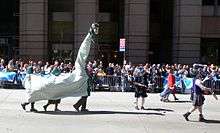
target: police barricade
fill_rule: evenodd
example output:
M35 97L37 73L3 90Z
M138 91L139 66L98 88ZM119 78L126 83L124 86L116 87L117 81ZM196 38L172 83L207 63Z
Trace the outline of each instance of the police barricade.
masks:
M205 82L203 83L205 87L212 88L214 84L214 81L212 80L205 80L207 81L203 81Z
M96 84L94 85L93 85L93 89L91 90L96 91L121 91L121 77L119 76L106 75L104 76L97 76L97 77L93 84Z
M204 86L209 87L207 88L212 88L216 94L220 94L220 80L213 80L209 79L209 80L204 81Z
M125 90L130 90L125 88L129 87L129 86L126 80L124 81L125 83L122 82L123 78L120 77L122 76L118 76L106 75L104 76L98 76L93 84L92 91L123 91L123 86ZM165 79L162 77L155 77L153 81L154 82L149 82L148 86L150 90L150 92L161 92L163 89L164 84L167 84L165 83L164 83L166 79ZM210 88L214 88L214 91L218 94L220 94L220 80L206 80L204 83L205 86ZM180 79L179 82L179 84L176 91L178 92L176 93L190 93L190 88L186 88L186 81L188 80L184 79ZM187 86L192 86L192 81L189 77L190 81L189 79L190 84L188 85ZM122 85L125 84L125 86Z
M97 76L94 81L92 87L92 91L120 91L127 92L134 91L134 90L129 84L126 77L122 78L124 77L118 76L107 75L103 76ZM155 77L153 82L149 83L148 85L150 92L161 92L163 88L163 80L165 80L161 77Z
M214 86L214 90L216 94L220 94L220 80L216 80Z
M154 80L154 84L148 84L148 86L151 90L151 92L161 92L163 89L163 84L164 80L163 77L159 76L157 77L155 77Z
M23 75L21 73L13 72L0 72L0 87L7 89L24 89L23 85L22 87L22 83Z

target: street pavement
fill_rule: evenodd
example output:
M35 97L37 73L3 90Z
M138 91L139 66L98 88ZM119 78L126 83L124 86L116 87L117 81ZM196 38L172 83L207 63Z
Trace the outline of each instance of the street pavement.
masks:
M40 101L36 102L36 108L40 111L36 113L25 111L21 108L20 103L24 100L25 94L25 90L5 89L0 89L0 133L123 133L121 132L128 133L220 133L220 100L216 101L211 95L206 96L206 99L204 107L204 115L207 120L206 122L198 122L198 111L195 112L189 117L190 121L188 122L183 118L182 114L186 112L191 106L189 99L190 95L176 94L180 101L174 102L172 96L170 96L171 102L164 103L160 101L160 95L153 93L147 95L145 106L146 110L134 110L134 94L125 92L92 92L88 100L88 109L91 111L83 113L81 112L76 112L72 106L77 100L78 98L71 97L62 99L59 109L63 110L60 112L53 112L54 105L50 105L48 108L49 112L44 112L42 106L48 102L46 101ZM28 105L27 110L31 109ZM220 95L218 95L219 99Z

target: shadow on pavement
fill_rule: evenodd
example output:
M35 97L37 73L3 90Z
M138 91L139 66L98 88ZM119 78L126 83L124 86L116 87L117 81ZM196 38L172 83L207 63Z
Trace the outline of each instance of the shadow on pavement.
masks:
M161 111L174 112L174 110L169 109L157 108L147 108L143 110L150 110L157 111Z
M169 101L166 103L190 103L192 101L188 100L178 100L174 101Z
M209 120L207 119L203 122L206 123L216 123L220 124L220 120Z
M220 124L220 120L211 120L206 119L206 120L201 122L206 123L215 124ZM200 122L202 121L199 121L191 120L189 121L192 122Z
M56 115L89 115L104 114L124 114L139 115L156 115L163 116L166 114L160 113L153 113L137 112L131 112L115 111L91 111L83 112L67 111L62 111L58 112L50 111L39 111L35 113L45 114Z

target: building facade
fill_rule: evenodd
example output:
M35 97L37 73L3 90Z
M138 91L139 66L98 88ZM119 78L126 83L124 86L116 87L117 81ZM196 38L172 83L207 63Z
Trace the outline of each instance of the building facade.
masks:
M195 63L220 63L220 0L171 0L167 1L161 0L61 0L20 0L19 7L19 57L29 59L54 59L61 58L66 60L70 60L75 58L80 45L88 31L90 25L94 22L100 23L100 34L97 40L98 44L91 47L90 59L97 59L110 62L122 63L124 59L135 64L148 62L153 63L184 63L188 64ZM120 38L126 38L126 49L125 53L119 51L119 42Z

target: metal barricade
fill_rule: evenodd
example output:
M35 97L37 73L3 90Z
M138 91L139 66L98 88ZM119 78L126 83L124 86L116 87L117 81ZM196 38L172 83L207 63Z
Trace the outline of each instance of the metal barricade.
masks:
M22 86L22 81L21 76L23 76L19 73L16 73L14 77L13 76L13 80L1 80L0 83L0 87L7 89L24 89L23 84Z
M205 80L207 81L203 81L205 82L203 83L205 87L212 88L213 86L213 80Z
M207 80L204 82L204 86L205 86L209 88L213 88L215 92L215 93L220 94L220 81L218 80L215 81L210 79L211 80Z
M122 78L121 76L117 76L107 75L105 76L99 76L97 77L95 83L94 81L93 89L91 90L96 91L125 91L130 89L126 89L130 86L129 85L127 82L126 77ZM148 83L148 87L151 91L149 92L155 92L157 93L162 91L163 89L163 84L164 80L163 77L157 76L159 77L154 77L153 81L149 82ZM214 91L218 94L220 94L220 80L215 81L210 79L211 80L207 80L204 82L204 86L211 88L214 88ZM184 92L180 89L182 88L177 88L177 93L181 93Z
M154 82L155 82L153 90L150 92L161 92L163 88L163 78L159 76L157 77L155 77Z
M214 90L216 94L220 94L220 81L218 80L217 79L214 83Z
M96 86L94 90L97 91L121 91L121 77L119 76L105 75L107 76L98 76L96 82L97 80L96 85Z
M157 89L158 88L162 88L163 86L163 78L161 77L157 77L155 78L156 84Z

